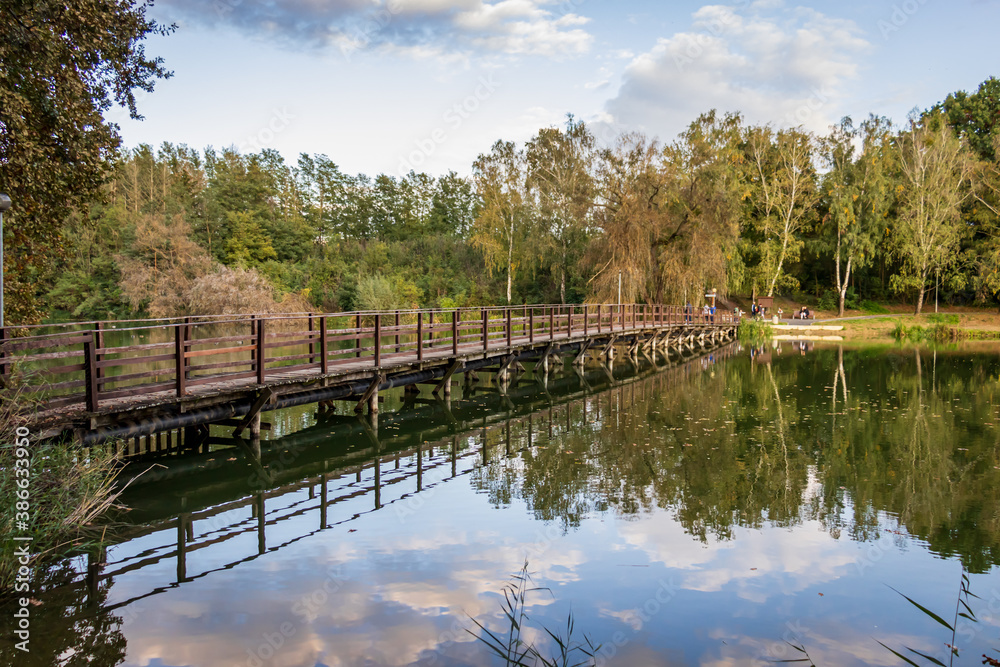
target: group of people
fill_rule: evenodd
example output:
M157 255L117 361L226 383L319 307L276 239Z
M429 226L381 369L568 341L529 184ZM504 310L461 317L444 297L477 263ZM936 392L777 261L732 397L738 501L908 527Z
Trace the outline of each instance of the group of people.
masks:
M792 316L793 319L810 319L812 314L808 306L803 305L799 310L794 312ZM754 318L760 317L762 318L766 316L766 309L753 302L751 309L751 316ZM779 307L777 313L778 318L781 319L783 315L783 310ZM737 307L734 311L739 318L743 313Z
M714 316L716 311L716 307L705 304L702 309L701 313L703 320L701 321L714 322ZM689 301L685 307L685 322L689 323L693 321L693 314L695 313L695 309Z

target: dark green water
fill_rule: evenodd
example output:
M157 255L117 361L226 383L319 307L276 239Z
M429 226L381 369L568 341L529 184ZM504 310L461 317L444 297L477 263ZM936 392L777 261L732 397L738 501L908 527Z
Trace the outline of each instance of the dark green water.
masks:
M962 575L967 572L977 624L959 618L955 664L977 665L1000 644L1000 420L1000 355L995 347L948 350L819 347L803 350L787 345L752 357L749 349L723 351L657 372L617 365L613 379L595 366L582 378L568 368L543 387L525 379L504 398L494 391L458 392L449 407L388 396L375 433L352 416L318 415L305 409L278 414L260 465L236 448L164 463L131 486L123 500L134 509L126 519L144 533L109 548L97 588L55 585L87 567L82 557L49 574L35 614L32 655L13 664L174 666L299 665L500 665L471 634L473 619L504 633L501 588L527 557L538 591L528 595L526 638L551 653L542 626L561 631L572 614L576 638L602 644L598 665L764 665L805 656L789 645L802 646L817 665L903 664L878 642L902 651L908 646L947 662L952 633L891 589L902 592L953 623Z

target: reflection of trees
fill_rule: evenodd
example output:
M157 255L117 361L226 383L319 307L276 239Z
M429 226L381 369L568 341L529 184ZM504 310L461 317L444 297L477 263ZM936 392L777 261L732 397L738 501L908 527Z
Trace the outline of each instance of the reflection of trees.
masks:
M1000 479L996 418L1000 362L989 357L925 351L820 349L803 356L775 355L772 364L760 365L743 358L708 367L686 366L588 399L586 421L582 403L554 407L556 427L550 442L545 412L535 414L533 443L540 446L507 463L498 455L477 481L499 505L521 497L539 518L576 526L588 512L610 510L626 517L656 508L668 508L693 536L730 538L736 526L793 525L805 519L819 519L831 534L865 542L882 534L886 514L943 555L960 555L970 570L979 571L1000 560L1000 509L995 490ZM519 449L526 444L526 430L514 428ZM815 494L806 494L812 477L818 481Z
M80 579L71 566L71 561L63 560L47 568L43 568L31 584L31 591L55 590L44 598L44 604L30 606L30 653L23 653L14 649L15 639L9 631L0 639L0 655L18 656L16 664L28 667L74 667L88 665L114 666L124 662L126 654L126 639L121 631L122 619L104 609L113 580L107 578L99 584L92 597L86 586L79 582L73 583L73 578ZM0 613L9 620L15 609L0 608Z

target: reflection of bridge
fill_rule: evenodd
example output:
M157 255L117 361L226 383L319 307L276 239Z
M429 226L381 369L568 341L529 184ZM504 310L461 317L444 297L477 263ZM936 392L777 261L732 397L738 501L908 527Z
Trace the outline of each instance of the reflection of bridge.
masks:
M0 374L9 374L15 366L25 372L42 401L34 420L35 432L48 437L70 430L85 445L109 439L167 434L167 447L200 445L207 435L206 424L226 423L258 435L262 411L335 400L350 400L376 414L379 391L403 385L414 391L419 383L435 383L435 392L448 394L454 373L492 369L503 384L522 362L535 361L546 373L551 360L572 352L580 365L591 355L607 361L619 353L635 359L642 352L730 338L737 327L732 315L693 315L676 306L628 305L586 306L522 306L495 308L262 316L221 316L67 325L0 329ZM105 345L112 326L126 345ZM133 344L147 337L155 342ZM10 333L29 334L10 339Z
M132 512L129 519L143 523L121 537L134 547L132 555L109 561L91 553L86 574L77 585L86 585L94 596L101 582L174 560L176 576L156 583L154 571L149 591L105 608L112 610L219 571L232 568L325 530L387 507L396 507L402 518L415 510L415 495L474 471L481 464L517 453L570 430L574 421L602 420L613 405L616 411L643 401L703 370L703 363L686 359L666 367L654 356L616 373L605 368L565 375L546 384L526 381L503 392L476 393L455 403L445 399L416 408L411 404L382 418L382 427L406 426L384 443L368 418L333 417L331 421L265 444L258 457L243 452L238 463L229 462L236 450L165 459L166 468L139 476L133 483L147 507ZM194 574L189 572L189 557L205 550L215 553L224 544L244 535L256 535L256 548L236 559ZM268 529L307 515L312 527L276 545L268 542ZM735 349L731 346L714 351L714 360L726 357ZM254 491L247 493L247 473L252 472ZM331 443L336 443L337 454L330 458ZM205 560L222 562L218 554ZM333 517L332 510L345 510Z

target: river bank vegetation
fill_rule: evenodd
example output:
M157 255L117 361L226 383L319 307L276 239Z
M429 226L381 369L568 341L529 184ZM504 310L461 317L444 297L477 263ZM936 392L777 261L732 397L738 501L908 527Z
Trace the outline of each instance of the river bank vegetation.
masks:
M947 304L997 304L1000 252L1000 80L991 77L972 93L958 92L899 126L882 117L843 120L822 137L801 129L748 124L738 113L706 112L669 143L634 133L602 138L571 116L563 127L542 128L523 146L501 138L471 165L470 174L347 174L329 156L302 154L292 161L270 148L245 155L233 148L197 150L181 144L120 148L115 134L108 137L107 167L88 176L93 195L58 209L31 208L33 180L5 168L0 185L17 196L8 217L8 239L31 249L31 260L9 262L8 320L14 323L254 311L274 312L604 301L656 303L702 302L707 289L745 298L776 294L835 313L858 307L876 313L885 302L909 303L918 314L929 297ZM146 83L169 74L153 59L131 75ZM9 137L3 149L9 161L31 146Z

